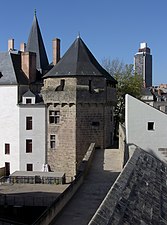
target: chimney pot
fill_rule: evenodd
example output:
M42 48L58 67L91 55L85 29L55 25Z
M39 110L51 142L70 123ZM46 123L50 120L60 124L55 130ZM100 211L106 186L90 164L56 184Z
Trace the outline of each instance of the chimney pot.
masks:
M25 52L26 46L26 44L25 43L21 43L20 46L20 50L21 52Z
M52 42L53 52L53 65L56 65L60 59L60 39L56 38L55 39L54 38Z
M9 39L8 42L8 51L13 50L14 50L14 39Z

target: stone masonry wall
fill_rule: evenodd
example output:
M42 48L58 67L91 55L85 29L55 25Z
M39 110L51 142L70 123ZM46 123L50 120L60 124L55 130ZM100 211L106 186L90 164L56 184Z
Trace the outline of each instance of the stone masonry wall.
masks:
M110 104L110 103L103 106L105 107L104 112L104 148L111 147L113 145L114 131L114 119L113 114L114 116L114 110L113 105Z
M75 89L76 85L76 78L49 78L44 81L44 86L42 89L42 93L44 101L48 105L47 112L47 124L48 128L47 135L47 161L53 171L60 171L65 172L67 177L71 177L75 176L76 172L76 110L75 99L76 93ZM49 111L60 111L60 121L55 124L49 122ZM51 148L51 134L56 136L55 144L56 143L55 148ZM64 80L64 87L61 87L61 80Z
M93 142L95 143L95 147L98 147L103 148L103 119L104 121L103 113L103 109L102 105L96 104L78 104L77 107L77 112L76 116L77 116L76 128L77 132L76 131L77 151L77 162L80 162L84 156L90 144Z
M76 101L76 79L74 78L66 78L60 77L62 78L57 77L59 78L48 78L45 80L44 81L44 85L41 92L45 103L75 103ZM61 81L63 81L64 79L64 87L61 88Z
M88 77L78 77L77 80L77 103L104 103L105 100L106 102L106 80L102 77L92 77L86 76Z
M51 169L58 171L65 171L68 176L75 176L76 172L76 166L78 166L82 160L90 144L95 142L95 147L105 148L112 144L113 128L113 102L115 101L114 97L107 100L107 92L109 91L110 87L107 87L106 79L103 77L94 77L90 76L83 77L79 76L76 78L69 77L53 78L47 78L44 82L44 86L41 91L45 103L48 107L48 114L47 119L48 123L47 152L48 163L51 167ZM60 122L57 124L49 124L49 111L60 111ZM56 148L54 149L50 148L50 136L56 134ZM112 90L110 94L113 93L113 86Z
M76 128L75 130L76 124L76 119L75 121L76 115L76 106L67 104L65 105L58 105L55 107L51 104L48 108L48 113L50 109L51 110L59 110L60 112L60 122L57 124L48 124L48 135L47 150L48 148L47 155L47 159L48 163L53 171L60 171L65 172L67 177L73 177L76 173ZM50 145L50 135L56 135L56 145L55 149L52 149Z
M114 132L113 109L114 103L116 99L115 98L114 91L113 87L107 87L106 79L102 77L79 77L77 80L77 129L77 162L80 162L84 155L86 150L92 141L95 143L95 147L105 148L111 146ZM111 96L113 92L113 97Z

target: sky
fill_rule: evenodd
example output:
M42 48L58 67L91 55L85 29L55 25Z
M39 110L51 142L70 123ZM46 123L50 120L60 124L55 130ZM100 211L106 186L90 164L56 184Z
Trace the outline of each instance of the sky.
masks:
M22 0L1 0L0 27L0 51L7 51L7 40L14 37L15 43L15 48L19 50L21 42L27 42L29 33L31 28L35 9L36 9L39 24L50 63L52 60L52 39L57 38L61 38L61 57L65 53L80 33L80 36L98 61L101 63L106 58L111 60L118 59L126 64L134 64L134 56L137 52L141 42L146 42L151 51L153 59L153 85L158 85L162 83L167 83L167 0L80 0Z

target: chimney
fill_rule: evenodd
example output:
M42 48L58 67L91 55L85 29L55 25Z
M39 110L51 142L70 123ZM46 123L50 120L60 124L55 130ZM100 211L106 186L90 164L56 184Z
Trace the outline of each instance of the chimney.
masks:
M32 52L21 52L21 68L26 75L29 80L29 83L35 82L36 80L36 53Z
M54 38L52 42L53 52L53 65L56 65L60 59L60 39L56 38L55 39Z
M13 50L14 50L14 39L9 39L8 42L8 51Z
M25 52L26 46L26 44L25 43L21 43L20 46L20 50L21 52Z

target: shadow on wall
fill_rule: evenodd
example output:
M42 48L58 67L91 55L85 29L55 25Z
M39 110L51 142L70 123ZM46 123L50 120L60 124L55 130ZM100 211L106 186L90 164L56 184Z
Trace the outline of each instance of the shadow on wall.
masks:
M157 150L157 151L150 149L146 150L144 151L146 151L158 159L164 162L165 163L167 163L167 162L164 156Z
M125 166L125 165L129 159L133 155L134 151L138 148L139 149L141 149L147 152L159 160L163 161L165 163L167 163L167 162L164 156L157 150L158 151L151 149L143 149L133 143L128 143L130 144L126 144L124 151L124 162L123 166Z
M128 143L130 144L125 144L124 153L124 159L123 168L127 162L131 157L136 149L136 148L140 148L138 146L132 143Z

